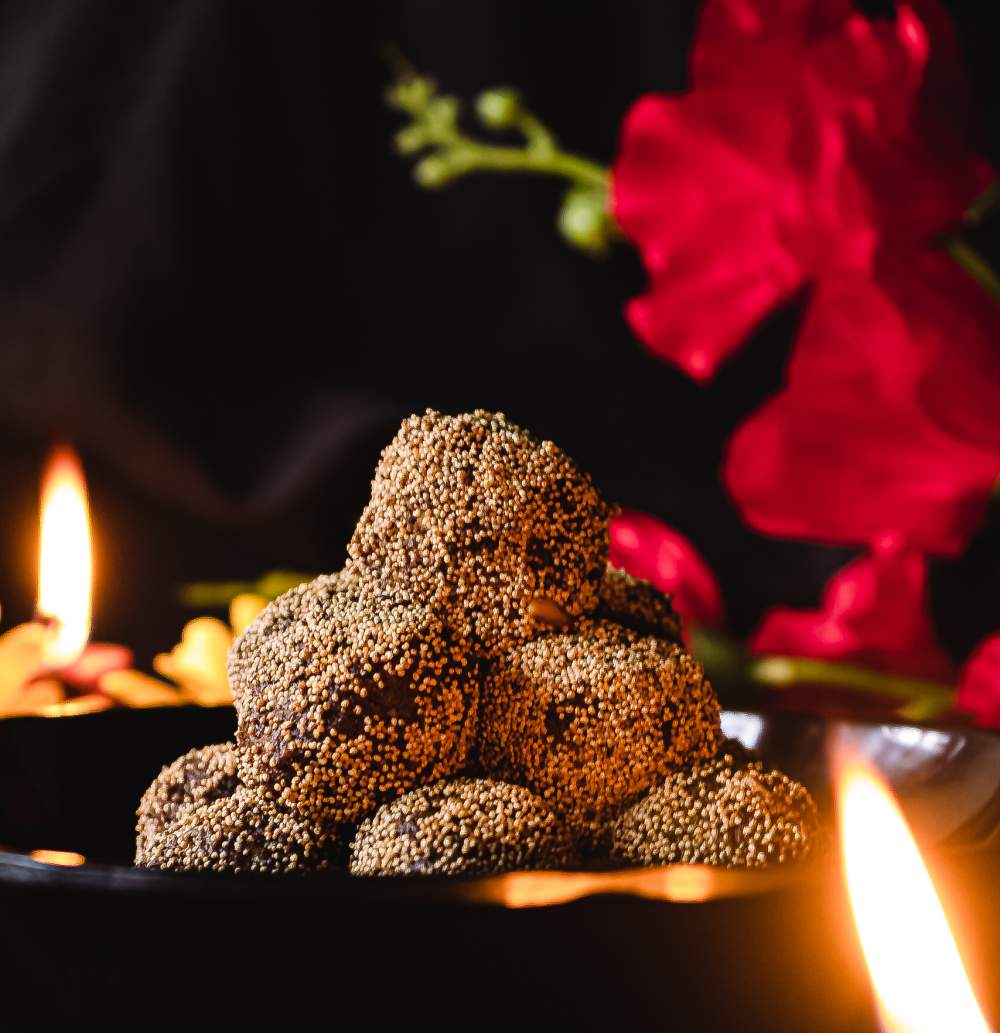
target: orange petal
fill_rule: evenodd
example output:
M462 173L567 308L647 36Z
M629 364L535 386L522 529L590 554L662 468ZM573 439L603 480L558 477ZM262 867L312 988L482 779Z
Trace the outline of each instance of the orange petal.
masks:
M180 705L187 701L178 690L162 681L136 670L126 669L107 673L99 681L99 690L112 700L123 705L131 707L147 707Z
M48 706L59 704L65 697L63 685L57 678L43 678L34 680L21 686L18 692L10 698L2 713L7 716L28 716L43 713Z
M39 712L41 716L50 717L66 717L95 712L107 709L113 705L111 700L107 697L97 693L90 693L85 695L75 697L40 708Z

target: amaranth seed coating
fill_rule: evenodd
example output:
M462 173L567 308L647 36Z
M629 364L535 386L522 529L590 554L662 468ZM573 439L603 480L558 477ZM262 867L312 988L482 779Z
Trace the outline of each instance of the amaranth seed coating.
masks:
M609 564L600 585L598 606L595 616L606 618L645 635L654 635L677 644L683 644L681 619L672 605L671 596L663 593L648 581L637 578Z
M262 639L279 633L281 626L286 626L297 618L290 607L276 607L269 604L256 618L230 649L227 666L227 674L236 709L239 714L244 685L248 678L248 670L255 646ZM331 594L341 592L356 598L358 591L357 579L349 563L342 570L316 578L313 583L317 595L322 585L322 590ZM305 586L300 585L286 593L286 598Z
M360 825L351 848L350 870L353 875L445 875L498 873L522 869L544 869L570 866L576 858L571 838L549 807L524 787L486 779L460 778L417 789L383 806Z
M494 666L484 684L480 728L480 762L488 775L528 786L565 818L585 833L606 822L615 811L641 794L676 765L714 755L721 739L719 703L699 664L676 645L603 621L584 620L567 633L548 635L520 645Z
M138 866L168 870L199 870L280 873L329 867L336 859L340 843L330 828L278 807L241 786L230 796L202 804L187 811L140 848L136 860Z
M243 696L238 718L237 753L241 779L281 804L321 820L342 823L357 821L379 806L414 787L453 774L465 764L475 733L479 690L477 672L466 642L451 632L432 611L360 583L356 591L342 591L335 578L324 577L292 590L269 605L234 646L230 668L239 674Z
M164 828L200 804L230 796L239 784L236 759L232 744L226 743L191 750L170 764L164 767L142 796L137 812L137 862Z
M728 867L753 867L804 860L820 853L825 841L816 806L806 787L778 771L765 771L762 764L727 744L715 760L671 773L664 782L621 815L612 832L611 855L614 862L635 865L678 863L700 863Z
M494 654L547 628L531 613L532 600L541 600L572 618L593 611L608 551L608 524L611 512L585 474L551 441L540 441L499 414L480 411L451 417L429 410L425 415L408 417L383 453L373 478L371 499L347 548L360 576L400 587L407 595L448 614L448 621L468 631L482 650Z

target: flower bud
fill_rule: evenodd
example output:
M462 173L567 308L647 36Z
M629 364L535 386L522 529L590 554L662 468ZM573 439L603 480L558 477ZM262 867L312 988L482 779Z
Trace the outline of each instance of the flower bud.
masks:
M446 160L437 155L432 154L421 160L415 167L413 171L414 178L420 186L433 189L445 185L452 177L452 167Z
M397 152L404 155L415 153L426 147L429 141L424 126L418 123L406 127L398 132L395 137L395 144Z
M521 100L518 92L510 88L498 88L486 91L479 95L476 102L476 111L481 122L488 127L501 129L511 127L521 111Z
M427 104L424 114L424 118L428 126L438 134L452 132L455 128L459 112L459 104L456 98L448 96L436 97Z
M606 209L606 197L603 192L587 188L574 187L567 192L558 216L558 228L563 237L576 247L595 253L600 253L606 250L611 236L610 218Z
M402 110L415 113L425 108L433 96L436 88L435 83L431 79L418 76L410 76L401 79L390 87L386 92L386 100L389 106Z

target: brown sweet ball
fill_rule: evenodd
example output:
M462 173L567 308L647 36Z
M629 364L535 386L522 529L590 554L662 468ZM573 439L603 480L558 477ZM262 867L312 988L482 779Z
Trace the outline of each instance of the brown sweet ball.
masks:
M451 417L429 410L422 416L410 416L383 452L373 479L371 500L362 515L347 550L360 576L397 586L413 599L446 611L451 622L469 632L480 650L495 654L522 640L594 609L607 555L610 511L587 476L551 441L540 441L499 414L480 411Z
M486 779L461 778L419 788L385 805L360 825L351 847L350 871L355 875L461 875L498 873L523 869L547 869L571 866L575 858L572 839L549 807L524 787Z
M177 820L161 829L141 846L136 858L136 866L166 870L197 870L280 873L329 867L338 856L338 839L329 827L283 809L239 786L232 795L202 804L183 813Z
M318 820L342 823L358 821L381 804L419 785L450 775L464 766L473 740L478 703L478 676L466 642L451 632L431 610L388 595L380 588L361 585L354 591L343 591L334 578L324 577L298 587L271 603L233 647L229 668L243 695L238 715L237 754L241 780L277 802Z
M297 614L293 607L276 605L278 599L260 613L233 646L228 656L227 673L235 708L239 712L243 688L251 674L247 669L253 660L253 643L278 633L279 625L285 626L297 619ZM308 584L314 585L312 596L319 598L321 591L331 595L340 593L357 596L357 579L349 563L342 570L322 576L290 590L281 599L295 598L297 593Z
M230 796L239 784L236 759L232 744L226 743L191 750L169 765L165 766L143 795L137 811L137 856L143 854L152 840L166 827L188 811L202 804Z
M599 599L596 616L605 618L627 627L644 635L653 635L679 645L683 645L681 619L673 607L671 597L663 593L648 581L634 577L625 571L608 564L606 571L599 588Z
M480 729L480 761L488 775L525 785L537 793L583 834L600 828L615 811L641 794L676 765L713 756L721 739L719 703L700 665L679 647L606 621L586 621L564 633L544 636L520 645L494 666L484 685Z
M727 748L716 759L671 773L664 782L622 814L613 827L610 852L613 862L631 865L651 865L673 863L700 863L726 867L754 867L807 859L821 852L825 839L815 803L805 787L777 770L765 771L762 764Z

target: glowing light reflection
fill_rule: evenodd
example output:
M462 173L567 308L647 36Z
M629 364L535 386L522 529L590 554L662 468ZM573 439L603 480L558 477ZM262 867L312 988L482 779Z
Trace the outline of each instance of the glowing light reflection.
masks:
M853 914L887 1033L988 1033L989 1028L977 1002L938 896L904 817L880 777L861 760L844 760L838 773L841 837L844 868Z

